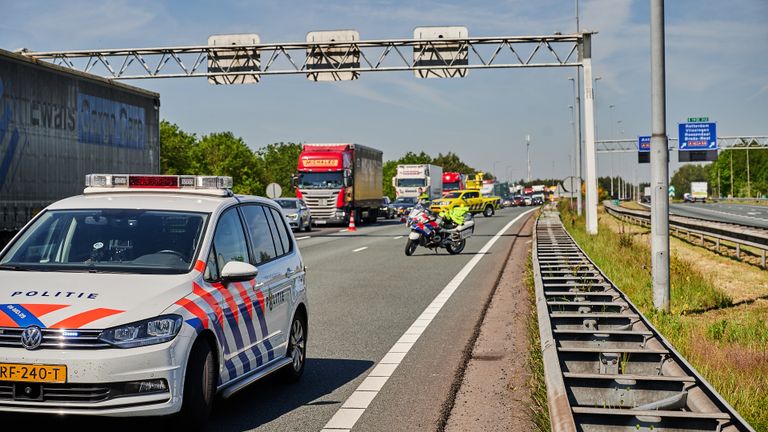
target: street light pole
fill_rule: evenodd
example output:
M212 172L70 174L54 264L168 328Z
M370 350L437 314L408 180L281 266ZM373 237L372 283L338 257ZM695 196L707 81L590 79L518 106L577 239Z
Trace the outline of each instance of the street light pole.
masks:
M668 140L666 128L665 60L664 0L651 0L651 81L652 111L651 164L651 185L652 189L651 210L651 254L653 301L655 309L670 312L670 282L669 217L668 184Z
M582 216L582 205L581 186L583 181L582 162L582 151L581 147L582 137L580 115L580 90L577 84L578 79L571 77L567 78L573 83L575 110L576 142L576 153L575 162L578 168L577 170L579 179L577 190L578 190L577 197L577 215Z
M616 139L613 126L613 108L615 107L614 103L609 105L610 113L610 135L611 133L610 139ZM609 156L610 160L610 196L613 200L613 179L614 181L613 174L613 158Z
M526 139L527 159L527 182L531 182L531 175L530 154L530 135L526 135Z

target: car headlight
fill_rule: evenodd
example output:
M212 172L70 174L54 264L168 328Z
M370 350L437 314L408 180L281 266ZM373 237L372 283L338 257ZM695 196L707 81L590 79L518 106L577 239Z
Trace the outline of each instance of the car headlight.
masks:
M298 218L298 214L294 213L295 214L290 214L286 215L287 218L292 220L296 220Z
M170 341L176 337L180 330L183 322L182 316L177 315L164 315L158 317L123 325L103 330L99 337L99 340L120 348L130 348L158 344Z

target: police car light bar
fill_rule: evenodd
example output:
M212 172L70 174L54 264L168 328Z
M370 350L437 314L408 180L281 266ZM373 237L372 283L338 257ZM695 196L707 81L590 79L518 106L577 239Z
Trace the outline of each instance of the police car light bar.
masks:
M227 176L205 176L183 175L146 175L124 174L88 174L85 180L85 193L114 192L134 189L153 190L165 190L177 192L198 193L226 196L233 185L232 177Z

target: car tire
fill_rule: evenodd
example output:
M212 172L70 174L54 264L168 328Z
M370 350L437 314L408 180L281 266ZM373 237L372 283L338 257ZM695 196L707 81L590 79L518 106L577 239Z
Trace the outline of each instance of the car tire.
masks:
M307 224L305 230L307 232L313 231L312 230L312 222L311 217L310 217L307 222Z
M484 217L489 217L493 216L495 212L492 206L490 205L486 205L483 212Z
M306 361L307 332L306 319L302 314L297 314L293 319L291 323L290 332L288 338L288 347L285 356L293 361L281 371L283 380L290 383L295 383L300 379L304 372Z
M194 344L190 353L185 374L182 403L182 407L176 417L176 422L180 423L180 430L203 430L210 415L215 395L217 369L213 351L206 339L197 339Z

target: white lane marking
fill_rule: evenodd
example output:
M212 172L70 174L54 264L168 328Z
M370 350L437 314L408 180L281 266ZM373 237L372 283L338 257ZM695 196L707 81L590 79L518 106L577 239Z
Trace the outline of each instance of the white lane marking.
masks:
M339 232L345 232L349 230L346 228L344 229L339 230Z
M434 299L423 312L377 364L348 399L344 403L327 423L322 431L330 431L349 430L353 427L396 369L427 327L461 284L499 238L521 218L537 208L533 208L524 212L508 223L489 240L480 250L454 277Z
M298 237L296 238L297 242L299 240L308 239L306 238L311 238L311 236L303 236L302 237Z
M366 249L368 248L367 246L365 247L358 248L353 250L353 252L358 252Z
M397 240L403 238L402 234L401 236L398 236L392 238L395 240Z

